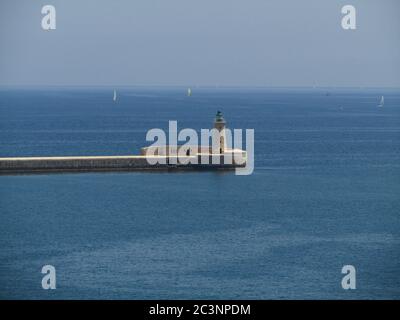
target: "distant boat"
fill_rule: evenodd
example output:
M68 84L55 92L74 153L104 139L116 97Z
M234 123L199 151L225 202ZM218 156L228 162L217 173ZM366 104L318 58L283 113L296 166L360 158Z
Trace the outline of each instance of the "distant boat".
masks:
M380 103L379 101L378 107L383 107L384 105L384 96L381 96Z
M113 99L113 101L116 101L117 99L117 94L116 90L114 90Z
M192 92L191 88L188 88L187 91L187 95L189 98L192 94Z

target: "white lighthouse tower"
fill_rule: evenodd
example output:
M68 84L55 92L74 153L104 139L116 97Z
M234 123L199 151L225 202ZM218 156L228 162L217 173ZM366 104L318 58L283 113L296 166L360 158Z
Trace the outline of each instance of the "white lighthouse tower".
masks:
M226 149L226 135L225 131L226 123L222 115L222 111L217 111L216 117L214 123L214 128L218 130L219 134L219 144L220 145L216 146L213 145L213 149L212 151L213 153L224 154L224 153Z

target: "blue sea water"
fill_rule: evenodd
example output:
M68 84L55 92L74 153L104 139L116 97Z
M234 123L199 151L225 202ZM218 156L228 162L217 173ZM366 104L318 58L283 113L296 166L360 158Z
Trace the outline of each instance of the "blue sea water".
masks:
M178 128L210 128L217 109L223 112L230 128L255 128L255 172L249 176L237 176L232 173L205 172L159 173L97 173L0 176L0 298L45 299L298 299L400 299L400 91L385 89L329 89L329 96L324 89L201 88L193 90L193 97L186 97L184 88L135 88L118 88L118 102L112 103L112 88L0 89L0 156L107 155L136 154L146 143L145 138L148 128L168 128L168 120L178 120ZM43 290L41 268L47 264L55 265L57 272L57 290ZM349 264L356 267L357 290L343 290L341 268ZM376 108L381 95L385 95L385 108Z

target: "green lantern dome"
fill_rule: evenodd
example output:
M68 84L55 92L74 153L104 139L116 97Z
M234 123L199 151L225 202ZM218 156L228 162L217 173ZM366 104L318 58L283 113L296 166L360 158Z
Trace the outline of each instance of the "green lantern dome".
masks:
M221 111L217 111L216 118L215 117L215 122L224 123L225 123L225 120L224 119Z

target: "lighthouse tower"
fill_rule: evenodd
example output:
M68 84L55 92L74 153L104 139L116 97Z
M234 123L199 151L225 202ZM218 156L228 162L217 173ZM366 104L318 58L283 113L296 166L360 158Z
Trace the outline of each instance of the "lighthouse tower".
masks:
M225 152L226 146L226 136L225 131L226 123L222 115L221 111L218 111L214 122L214 128L218 130L219 134L219 144L218 148L214 147L213 153L217 153L222 154Z

